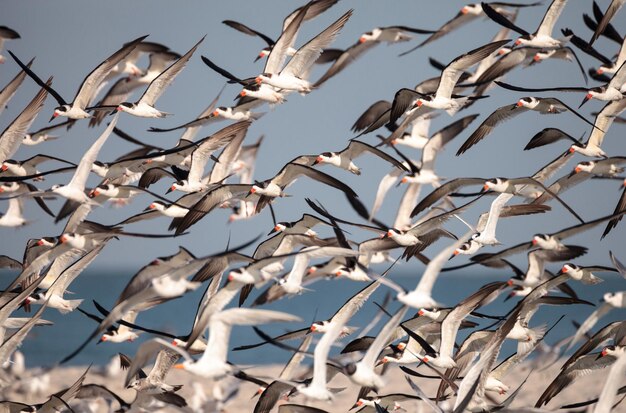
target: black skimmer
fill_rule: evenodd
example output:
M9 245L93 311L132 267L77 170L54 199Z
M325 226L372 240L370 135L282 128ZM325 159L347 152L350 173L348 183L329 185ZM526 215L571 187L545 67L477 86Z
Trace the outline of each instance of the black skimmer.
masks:
M152 80L147 88L139 100L133 103L129 102L122 102L117 107L117 111L123 111L135 116L154 118L161 118L167 116L168 114L157 109L154 106L157 100L185 67L195 51L205 38L203 37L186 53L180 58L173 63Z
M13 53L9 52L14 59L31 78L38 84L49 92L57 101L59 105L55 110L50 120L51 121L58 116L63 116L73 119L84 119L92 116L86 111L90 104L100 85L113 68L133 51L135 47L147 37L146 35L127 43L121 48L101 63L91 72L84 79L75 96L73 101L69 103L57 92L48 84L40 79L34 72L20 61Z

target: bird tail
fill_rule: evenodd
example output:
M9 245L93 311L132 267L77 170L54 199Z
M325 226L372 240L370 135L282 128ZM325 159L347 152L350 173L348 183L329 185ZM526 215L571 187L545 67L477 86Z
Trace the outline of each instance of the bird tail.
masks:
M528 341L521 341L518 345L518 354L523 355L521 354L526 354L533 350L537 342L542 339L547 329L547 324L543 324L539 326L528 330Z
M83 301L83 299L77 299L75 300L67 300L67 306L64 308L60 308L59 311L62 314L66 314L75 310Z

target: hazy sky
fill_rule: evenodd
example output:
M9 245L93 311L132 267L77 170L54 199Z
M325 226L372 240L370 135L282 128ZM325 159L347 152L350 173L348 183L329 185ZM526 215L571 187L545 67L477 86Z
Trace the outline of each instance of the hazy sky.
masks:
M200 54L244 78L261 72L263 64L252 61L264 44L260 39L245 36L220 23L224 19L238 20L275 38L279 35L283 17L304 1L122 1L88 2L42 0L4 3L0 23L18 31L23 38L4 44L24 61L37 57L32 69L43 78L54 75L54 88L70 101L85 75L125 42L148 33L150 41L162 43L183 54L204 35L208 35L188 65L162 97L156 107L175 114L167 119L144 119L122 114L117 126L141 140L166 148L175 145L180 133L155 134L146 132L149 126L170 127L192 119L213 99L225 80L202 64ZM376 47L335 78L307 96L289 95L287 103L276 107L250 128L246 142L254 142L262 133L266 136L257 163L256 178L260 180L273 176L286 162L301 154L311 154L342 149L353 136L349 128L365 108L378 99L391 100L398 89L412 86L439 73L428 64L428 56L445 63L465 52L489 42L500 27L489 20L478 20L406 57L397 56L423 39L421 35L406 44ZM491 136L461 157L453 156L460 145L488 114L502 105L515 102L522 94L494 88L485 99L452 118L444 113L433 122L433 132L461 117L474 113L482 115L448 147L438 160L436 170L442 177L477 176L529 176L566 149L565 142L531 151L521 150L533 134L546 127L560 127L577 138L591 128L569 113L551 117L525 113L497 128ZM249 221L226 224L227 212L217 210L192 228L189 235L173 240L112 240L92 267L124 269L124 273L131 273L156 256L172 254L182 244L200 256L224 249L230 233L232 246L269 231L272 226L269 210ZM375 26L403 25L435 30L462 7L463 1L369 1L343 0L319 18L304 24L297 43L302 44L352 7L356 11L332 47L346 48ZM303 179L287 190L293 197L278 200L275 204L278 220L295 220L308 210L303 197L315 197L340 217L356 219L341 193ZM542 216L505 219L498 225L498 238L506 247L530 239L533 233L558 231L577 222L559 204L552 202L553 211ZM575 188L562 196L587 221L611 213L619 197L618 183L593 180ZM512 71L506 81L522 86L585 85L576 64L563 61L548 61L534 67ZM15 157L22 160L38 153L52 154L76 162L105 128L87 129L87 121L82 121L56 141L33 147L21 147ZM59 234L62 226L30 204L25 213L34 223L21 229L0 228L2 253L20 259L27 238ZM380 179L391 167L379 159L365 156L356 162L364 169L360 177L328 166L322 169L351 185L370 208ZM589 246L591 252L577 262L584 264L608 264L609 248L626 260L624 223L600 243L601 226L567 242ZM557 30L568 27L587 40L592 35L582 22L582 13L591 13L591 1L570 1L556 25ZM89 219L111 225L144 209L152 199L142 195L125 209L100 208ZM37 92L37 87L28 77L0 119L0 127L4 128ZM611 155L625 155L624 126L617 124L609 132L602 148ZM99 154L100 161L111 161L135 147L112 136ZM548 5L522 10L517 24L534 32ZM392 189L379 216L391 225L403 188ZM131 226L131 230L165 234L170 219L162 218ZM0 85L4 86L19 70L5 51L7 62L0 67ZM488 208L490 200L482 199L463 216L471 223ZM46 125L56 103L50 96L33 129ZM595 45L609 57L618 51L618 46L602 37ZM240 88L230 84L223 93L220 104L229 106ZM594 100L583 107L582 114L593 121L592 113L604 105ZM67 182L71 175L57 175L37 184L46 188L57 182ZM561 94L557 96L574 107L582 100L582 94ZM227 124L223 123L204 128L198 136L205 137ZM165 179L151 189L163 194L171 182ZM578 53L586 69L598 63L585 55ZM350 229L353 239L360 241L371 235ZM453 221L448 227L461 235L466 228ZM578 155L558 176L568 173L582 156ZM623 13L615 19L618 30L625 31ZM439 243L426 252L433 256L444 244ZM311 78L316 79L326 68L316 67ZM375 133L362 138L369 143L376 143ZM57 212L61 201L50 201L50 206ZM405 152L416 158L420 154L407 148ZM95 185L99 179L93 175L88 184ZM525 259L521 256L514 259L521 265ZM421 268L413 263L403 268ZM610 1L601 0L603 10ZM424 187L422 196L431 190Z

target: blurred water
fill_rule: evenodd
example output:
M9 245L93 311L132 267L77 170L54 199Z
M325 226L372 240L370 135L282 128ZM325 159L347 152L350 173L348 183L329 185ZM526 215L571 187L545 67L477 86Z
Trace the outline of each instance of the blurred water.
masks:
M75 349L95 328L96 324L77 311L63 315L53 309L45 310L44 317L54 322L54 326L34 328L28 336L21 349L25 353L28 366L52 366ZM314 319L328 319L350 297L366 285L346 280L319 281L311 286L317 293L305 294L273 303L262 308L295 313L303 318L303 323L288 325L282 324L263 326L264 331L276 334L304 327ZM181 335L189 332L203 288L193 293L140 314L136 324ZM81 308L97 313L90 300L95 299L109 309L132 275L124 271L94 272L87 271L77 279L71 288L76 298L85 298ZM490 269L478 274L471 273L448 275L443 273L434 288L434 297L444 304L452 305L477 290L479 286L497 280L505 280L507 276ZM550 325L562 315L566 316L545 340L549 343L554 343L575 331L570 320L583 321L593 310L591 306L578 305L563 307L543 306L534 317L531 327L546 322ZM149 338L144 332L136 342L119 344L107 343L96 345L96 339L68 364L80 365L93 364L102 365L118 352L133 355L139 343ZM229 361L238 364L258 364L284 362L291 354L271 346L264 346L254 350L229 353ZM587 286L573 282L569 282L580 297L597 304L604 292L626 290L626 281L616 276L602 274L606 281L594 286ZM373 318L377 311L374 301L381 303L388 289L382 285L351 321L349 325L363 327ZM250 327L236 327L231 336L230 347L257 342L259 339ZM505 293L495 302L479 311L493 315L503 314L513 306L517 299L504 302ZM392 277L406 288L413 288L421 274L396 274ZM603 318L593 331L612 321L626 318L626 310L615 310ZM507 355L514 350L513 343L508 343L502 352ZM259 292L255 290L247 303L251 303ZM398 309L398 303L392 303L390 309ZM489 324L489 320L480 322L482 327ZM459 342L467 333L460 332Z

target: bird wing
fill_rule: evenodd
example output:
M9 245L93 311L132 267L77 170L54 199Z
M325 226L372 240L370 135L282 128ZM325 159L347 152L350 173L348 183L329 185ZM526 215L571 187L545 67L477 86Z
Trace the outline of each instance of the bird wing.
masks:
M110 56L96 67L96 68L85 77L74 98L73 105L82 109L86 108L90 103L101 84L114 67L131 53L139 43L147 37L147 36L142 36L126 44L120 49Z
M457 178L446 183L435 189L417 204L411 213L412 218L427 208L433 205L440 199L460 188L471 185L482 185L486 180L482 178Z
M484 12L489 18L495 22L500 25L516 32L522 35L528 35L529 33L523 29L516 25L508 19L505 16L494 9L487 3L483 2L481 5Z
M102 243L97 246L90 251L64 270L59 277L59 278L49 290L49 294L55 294L62 298L68 287L86 267L90 265L93 261L100 253L106 244Z
M589 315L587 319L582 323L576 332L573 336L568 347L572 347L576 343L582 338L583 338L586 333L591 330L594 326L600 319L614 308L611 304L605 302Z
M305 9L304 17L304 21L310 20L318 16L338 2L338 0L318 0L310 2L305 6L300 7L296 9L288 15L287 15L283 21L282 29L284 32L301 10Z
M621 99L621 100L609 102L605 106L596 117L594 124L594 128L592 131L588 141L589 145L601 146L606 133L612 124L615 118L621 114L626 108L626 99Z
M355 132L359 132L365 129L372 124L384 113L391 109L391 103L385 100L379 100L368 107L366 111L358 118L352 127L351 130Z
M474 20L480 16L469 13L464 13L460 11L452 18L445 23L433 34L416 46L407 51L400 54L401 57L427 44L440 38L458 28Z
M253 29L241 23L231 20L223 20L222 23L240 32L251 36L255 36L259 37L266 42L269 47L271 47L275 44L274 40L264 34Z
M499 108L489 115L477 129L470 136L459 149L456 154L458 156L462 154L490 134L497 125L515 116L525 112L529 109L523 106L519 107L515 105L507 105Z
M281 72L292 76L304 79L308 78L308 75L312 66L321 54L323 49L329 46L335 39L352 14L352 9L345 13L345 14L308 42L297 51Z
M380 42L374 41L368 41L363 43L357 42L344 51L340 56L320 78L315 82L314 87L316 88L320 86L328 80L336 75L344 69L367 51L375 46Z
M6 108L7 104L14 95L22 83L26 76L26 72L22 69L0 92L0 113ZM30 59L32 60L25 66L30 67L34 59Z
M33 122L43 107L46 98L48 93L46 89L42 88L29 103L26 107L7 127L0 136L0 162L3 162L13 156L19 147ZM49 78L47 83L49 86L52 78Z
M514 195L512 194L502 193L495 198L490 207L488 218L484 230L481 232L484 234L488 234L487 237L491 237L495 238L496 229L497 223L501 213L502 209L505 205Z
M536 34L538 36L552 36L553 29L556 22L563 10L567 1L568 0L553 0L553 1L546 12L540 24L537 29Z
M272 182L282 188L285 188L293 183L299 176L306 176L312 179L333 187L340 190L348 195L355 197L359 196L348 185L329 175L313 168L303 165L288 163L272 180Z
M183 232L225 201L235 198L241 198L246 196L250 192L251 185L245 184L229 184L227 185L221 185L207 192L202 198L189 208L190 210L178 225L176 232L178 234Z
M431 295L435 283L444 265L448 261L454 250L467 241L473 232L473 231L456 240L452 245L444 249L433 258L431 260L427 266L415 290L426 294Z
M394 314L380 331L373 342L369 347L362 360L361 363L368 367L373 369L378 358L384 347L388 345L391 337L395 330L398 326L408 310L408 306L404 306Z
M451 98L453 90L462 74L469 68L489 56L499 48L510 41L507 39L486 44L456 58L446 66L442 72L440 82L436 94L437 97Z
M331 320L332 324L338 324L345 325L354 314L362 307L372 294L381 284L379 281L374 281L355 294L332 316Z
M384 152L379 149L368 144L357 140L351 140L347 148L343 152L347 154L349 159L354 159L356 158L365 152L368 152L390 163L400 170L409 171L403 164L393 157Z
M311 3L308 4L299 9L290 23L286 26L274 45L268 57L264 68L263 73L276 74L280 73L287 55L287 52L294 44L302 22L307 11L308 7L310 7Z
M84 154L68 186L73 186L83 191L93 164L95 162L99 152L102 147L112 132L119 118L119 114L116 114L108 126L100 136Z
M597 39L605 30L614 16L619 10L626 2L625 0L612 0L604 15L600 21L599 21L590 41L590 44L593 44Z
M202 140L192 153L191 160L191 164L188 178L189 182L201 182L205 167L212 153L225 146L238 136L243 134L244 138L247 130L252 123L248 121L243 121L228 126L224 128L207 138Z
M184 55L179 59L173 63L153 80L140 98L138 102L142 102L152 107L155 105L156 101L163 93L168 86L173 82L175 78L185 67L195 51L205 38L203 37Z
M431 137L422 150L422 161L421 168L434 171L434 162L437 154L447 144L465 129L471 123L480 115L474 114L465 117L454 122L435 133Z

